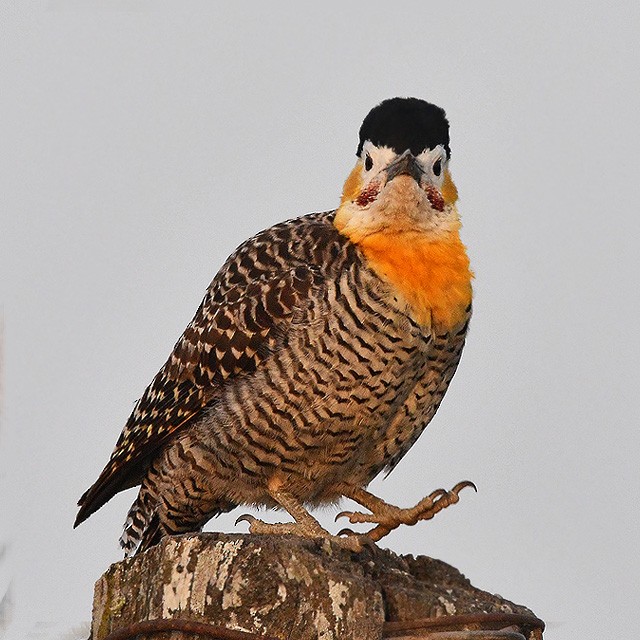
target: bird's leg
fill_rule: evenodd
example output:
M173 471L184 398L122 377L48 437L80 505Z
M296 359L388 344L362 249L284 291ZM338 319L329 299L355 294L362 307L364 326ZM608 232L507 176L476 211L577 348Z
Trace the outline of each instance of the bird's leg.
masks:
M291 534L312 539L318 538L331 540L339 545L352 551L361 551L364 545L372 543L362 535L351 535L343 537L330 534L306 509L298 499L280 488L276 489L269 488L269 495L294 518L295 522L289 523L267 523L249 514L242 515L236 520L236 524L241 521L249 522L249 531L253 534L274 534L278 535Z
M449 492L439 488L424 498L412 508L401 508L391 505L364 489L356 486L341 484L338 489L344 496L351 499L369 510L370 514L358 512L344 511L336 515L336 520L341 517L347 517L352 524L359 523L372 523L377 525L365 535L376 542L402 524L413 525L422 520L427 520L432 518L441 510L459 501L459 492L466 487L472 487L477 490L474 484L468 480L456 484ZM348 533L350 530L342 530Z
M236 524L242 520L250 523L249 529L251 533L260 534L294 534L309 538L326 537L330 535L320 524L304 507L299 501L285 491L276 490L268 492L272 498L294 518L295 522L291 523L266 523L250 515L242 515L236 520Z

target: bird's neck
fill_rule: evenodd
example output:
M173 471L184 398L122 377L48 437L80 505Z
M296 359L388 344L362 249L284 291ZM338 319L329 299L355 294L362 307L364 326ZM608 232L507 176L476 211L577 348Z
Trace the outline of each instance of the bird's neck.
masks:
M356 201L360 185L355 183L359 173L354 170L345 185L341 204L337 211L334 223L338 230L361 250L369 267L384 281L391 285L393 293L406 303L414 320L439 332L451 330L466 319L472 295L471 284L472 274L465 248L459 236L460 222L456 207L457 192L448 172L442 191L444 210L436 212L423 194L417 197L413 180L397 180L398 185L384 203L377 203L363 211Z
M407 303L411 315L416 322L438 332L451 331L466 319L472 295L471 283L472 275L466 251L457 231L443 236L431 237L427 234L419 232L404 232L382 231L367 236L357 243L365 257L368 265L381 279L389 283L394 291Z

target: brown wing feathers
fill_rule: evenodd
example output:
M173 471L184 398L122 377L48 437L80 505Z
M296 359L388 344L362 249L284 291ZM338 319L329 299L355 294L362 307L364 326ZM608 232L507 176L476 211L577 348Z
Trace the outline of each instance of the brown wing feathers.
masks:
M178 429L192 422L208 404L214 401L219 388L229 378L253 373L260 361L276 348L283 329L279 325L288 320L298 304L308 298L309 291L318 277L310 268L301 266L269 277L261 273L258 280L251 283L222 286L218 279L214 280L195 316L176 345L171 355L135 407L117 443L110 460L96 482L79 500L80 509L74 526L78 525L120 491L138 483L146 471L146 460Z

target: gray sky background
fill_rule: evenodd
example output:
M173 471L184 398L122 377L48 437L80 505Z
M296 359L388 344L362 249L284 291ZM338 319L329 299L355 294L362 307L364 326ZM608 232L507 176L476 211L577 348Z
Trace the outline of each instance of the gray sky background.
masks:
M117 540L134 491L118 496L76 531L71 528L79 495L95 480L132 408L195 311L207 285L227 255L246 237L284 218L336 207L343 182L354 162L359 124L370 108L385 97L415 94L445 107L451 123L452 171L459 190L465 237L476 274L474 320L462 363L436 419L392 476L371 486L387 500L408 506L437 487L472 478L480 489L429 523L398 530L384 542L396 552L431 555L457 566L477 585L529 606L548 623L547 640L628 637L637 632L640 518L639 339L639 221L640 5L636 2L391 2L249 3L142 1L0 2L0 294L5 326L5 400L0 436L1 536L10 546L0 573L13 576L14 623L9 637L57 640L90 619L93 582L120 556ZM238 512L209 524L231 532ZM321 515L331 529L334 510Z

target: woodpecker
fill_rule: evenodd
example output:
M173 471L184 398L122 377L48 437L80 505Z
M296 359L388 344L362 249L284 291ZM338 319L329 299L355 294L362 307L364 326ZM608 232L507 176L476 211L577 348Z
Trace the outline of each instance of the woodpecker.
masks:
M196 313L168 359L135 406L101 475L80 499L75 527L120 491L141 484L127 518L120 542L127 556L145 550L167 535L199 531L213 517L244 504L284 509L294 521L272 525L245 514L251 533L292 533L311 538L327 538L355 551L365 542L376 541L400 525L428 519L457 500L460 489L473 484L465 480L449 491L436 490L412 508L399 509L365 489L380 472L393 470L435 415L459 362L472 310L472 271L461 239L456 188L450 174L449 124L443 109L418 98L391 98L372 108L360 126L357 162L345 182L338 209L291 219L262 231L239 246L217 273ZM307 509L337 502L344 496L367 509L338 513L352 522L374 525L364 536L347 529L332 536Z

